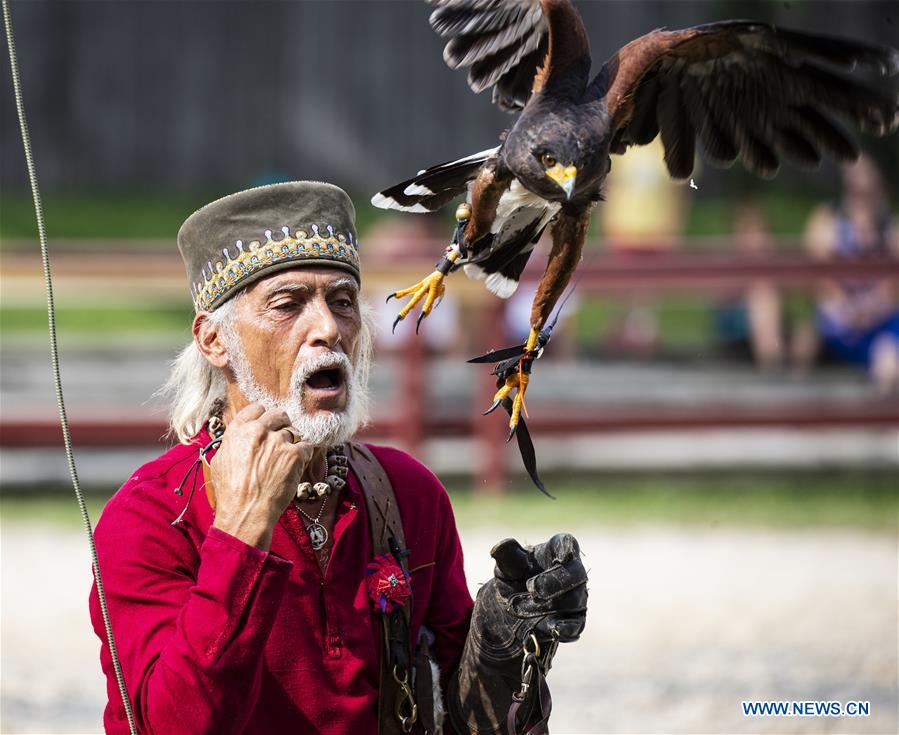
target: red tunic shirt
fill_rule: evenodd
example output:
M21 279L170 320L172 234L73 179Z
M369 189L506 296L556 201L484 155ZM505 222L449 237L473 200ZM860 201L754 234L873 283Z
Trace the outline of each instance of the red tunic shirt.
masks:
M211 526L214 517L201 487L197 491L180 526L170 525L186 503L189 485L180 497L173 492L209 437L203 431L191 445L180 445L138 470L108 503L96 528L96 542L113 628L127 689L141 733L375 733L381 642L377 615L365 591L365 570L373 555L365 501L353 472L339 499L331 559L323 576L296 508L288 508L275 528L270 551L265 553ZM413 591L412 640L423 623L434 633L443 682L458 663L468 629L472 602L464 577L462 552L448 495L433 473L408 455L390 448L371 447L391 479L402 519ZM128 733L94 586L89 600L94 629L102 641L101 660L110 699L103 718L108 733Z

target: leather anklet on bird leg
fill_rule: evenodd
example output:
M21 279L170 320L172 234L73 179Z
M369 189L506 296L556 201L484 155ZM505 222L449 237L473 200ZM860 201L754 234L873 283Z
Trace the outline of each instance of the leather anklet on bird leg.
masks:
M525 417L529 417L524 400L534 359L538 356L537 347L539 343L540 334L536 329L532 328L522 354L518 357L517 362L505 378L505 382L494 395L494 402L487 413L491 412L507 398L513 390L517 390L512 402L509 425L509 441L512 437L518 425L522 412Z

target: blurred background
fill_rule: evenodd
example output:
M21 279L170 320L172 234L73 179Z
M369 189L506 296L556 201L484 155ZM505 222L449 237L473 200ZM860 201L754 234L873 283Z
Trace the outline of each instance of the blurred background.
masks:
M43 193L56 289L63 378L81 482L89 489L92 518L132 470L165 450L165 407L153 398L178 350L190 339L191 305L174 235L187 215L213 198L253 185L296 178L330 180L351 192L357 207L365 290L382 321L373 381L374 420L366 439L405 448L436 470L454 498L472 589L491 574L489 547L508 535L535 544L562 528L578 534L591 571L591 611L584 639L560 651L552 675L555 732L897 732L897 543L899 539L899 315L897 311L897 139L859 139L866 154L858 166L804 172L786 165L772 182L699 164L691 183L669 182L656 145L615 158L604 201L597 209L578 283L527 395L540 471L557 500L545 499L529 483L499 414L481 417L495 388L486 368L465 364L468 357L524 339L532 290L544 263L537 255L515 297L503 303L460 274L449 279L447 297L415 337L411 322L389 334L396 306L382 307L385 295L429 273L453 230L452 210L431 216L384 213L367 204L373 193L430 165L491 147L512 120L469 91L463 75L446 69L423 2L406 1L210 2L112 1L27 2L11 2L28 119ZM91 566L65 466L48 361L45 301L35 225L5 54L0 72L0 411L2 653L0 728L2 732L99 732L105 691L86 608ZM721 2L579 2L597 61L646 31L740 16L895 45L899 10L890 2ZM871 701L868 718L743 718L739 702L749 699Z

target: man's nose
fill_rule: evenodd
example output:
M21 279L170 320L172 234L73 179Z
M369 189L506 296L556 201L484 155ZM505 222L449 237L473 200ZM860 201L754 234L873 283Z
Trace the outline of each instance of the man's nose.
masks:
M326 347L333 350L340 340L339 325L325 299L315 299L309 313L309 324L305 342L314 347Z

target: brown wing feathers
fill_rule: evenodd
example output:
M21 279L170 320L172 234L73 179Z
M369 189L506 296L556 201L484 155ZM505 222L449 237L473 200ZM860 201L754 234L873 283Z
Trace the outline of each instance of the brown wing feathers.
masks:
M669 75L665 75L659 80L656 106L658 125L664 147L664 158L668 169L672 176L680 179L688 177L693 170L695 151L695 133L690 114L685 103L683 90L676 77Z
M804 55L850 71L861 69L883 76L891 76L899 71L899 53L894 49L854 40L791 30L750 21L727 21L718 23L712 23L696 27L702 31L721 29L741 29L757 34L749 39L750 44L784 56Z
M545 54L547 27L539 0L503 0L491 2L480 0L432 0L431 4L437 6L430 17L430 25L440 36L449 39L444 51L444 59L450 68L469 67L468 84L477 93L495 84L494 101L502 108L511 111L523 107L527 99L535 71Z
M705 94L694 84L687 84L684 89L684 100L688 109L694 110L693 119L698 121L696 131L702 148L707 158L714 164L720 166L729 166L736 160L740 152L723 114L719 114L714 105L710 105ZM649 104L644 114L651 115L654 108Z
M862 43L781 30L764 24L737 21L712 24L676 32L656 31L626 45L604 68L608 107L613 120L612 151L621 154L628 146L646 144L660 131L670 174L683 179L692 173L695 139L713 164L728 165L739 156L750 170L764 177L776 173L781 156L805 166L816 166L824 152L840 160L853 159L858 153L851 139L832 117L838 116L865 131L881 136L897 127L897 94L878 89L819 63L850 69L863 68L886 75L899 70L899 55L894 50Z

